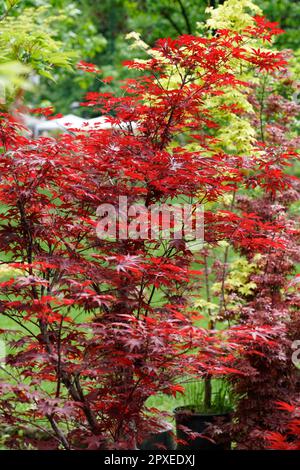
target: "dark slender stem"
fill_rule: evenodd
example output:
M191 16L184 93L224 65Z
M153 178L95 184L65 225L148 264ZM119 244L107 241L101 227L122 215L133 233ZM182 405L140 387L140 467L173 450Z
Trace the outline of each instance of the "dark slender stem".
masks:
M71 450L70 445L67 440L65 436L61 430L58 426L56 422L56 421L52 415L47 415L47 417L50 423L53 430L63 446L66 450Z
M180 36L182 35L182 31L178 25L173 19L166 9L161 9L160 12L165 19L171 24L174 29Z
M204 384L204 409L206 410L210 410L211 408L212 395L212 391L211 376L209 376L205 379Z
M177 0L178 3L180 7L181 12L186 24L187 32L187 33L191 35L192 33L192 29L189 18L187 12L187 11L182 1L183 0Z
M60 395L61 377L61 338L63 321L63 317L62 317L60 322L58 334L57 345L57 353L58 357L57 368L57 384L56 395L57 399Z
M266 87L267 76L265 75L263 79L262 84L260 99L259 104L260 102L259 120L260 118L260 133L261 141L263 142L265 141L264 128L264 117L263 119L264 108L265 102L264 104Z
M227 272L227 265L229 253L229 246L228 244L225 248L224 254L223 265L221 283L221 293L220 297L219 314L220 314L225 304L225 283ZM232 202L231 203L230 207L230 211L232 211L234 207L236 196L236 189L233 194Z

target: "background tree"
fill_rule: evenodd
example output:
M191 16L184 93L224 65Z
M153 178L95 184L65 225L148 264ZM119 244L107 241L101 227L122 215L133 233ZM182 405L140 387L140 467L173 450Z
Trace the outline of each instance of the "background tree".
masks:
M5 95L5 99L2 105L6 106L15 99L17 93L22 93L23 89L30 86L30 78L42 76L50 80L54 80L54 72L55 68L60 67L71 70L70 64L72 53L63 48L61 43L57 38L56 30L53 28L53 24L59 22L61 18L56 16L49 15L46 7L42 6L35 8L24 8L24 5L18 0L1 1L0 32L1 36L0 45L0 65L2 73L2 91Z

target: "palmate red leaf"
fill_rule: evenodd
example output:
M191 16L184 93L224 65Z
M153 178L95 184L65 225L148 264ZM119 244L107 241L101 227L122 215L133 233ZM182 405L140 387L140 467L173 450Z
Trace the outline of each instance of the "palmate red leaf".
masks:
M83 70L84 72L93 73L101 73L101 72L95 64L86 62L84 61L80 61L77 63L77 67L79 70Z
M268 442L269 448L276 450L300 450L300 419L294 416L299 416L300 409L298 400L295 404L291 404L281 401L275 401L276 407L283 412L290 413L287 419L286 414L282 416L281 432L266 432L266 438Z
M293 405L291 405L282 401L274 401L275 405L280 409L287 412L292 413L295 411L295 406Z
M214 439L202 433L197 432L192 430L187 426L180 424L179 427L180 430L183 431L187 438L187 440L178 440L178 442L181 442L188 446L188 440L192 440L192 441L198 438L206 439L208 441L212 443L215 443Z
M292 450L294 446L286 441L284 436L277 432L270 432L266 434L266 439L268 439L270 443L270 447L275 450Z
M28 109L28 113L29 112L33 114L36 114L45 116L49 116L53 114L54 112L54 108L51 106L46 107L32 108Z
M297 436L299 437L300 433L300 420L298 419L293 419L288 425L287 429L290 435ZM300 445L299 439L298 438L297 447L299 451Z
M183 394L185 390L185 389L182 385L178 384L174 384L169 387L169 393L175 397L177 393Z

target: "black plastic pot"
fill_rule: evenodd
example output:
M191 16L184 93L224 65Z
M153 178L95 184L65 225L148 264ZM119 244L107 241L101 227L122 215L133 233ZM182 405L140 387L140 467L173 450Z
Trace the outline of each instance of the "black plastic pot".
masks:
M296 390L299 394L300 390L300 371L299 369L295 369L296 386Z
M204 437L197 437L193 440L188 431L186 432L181 426L189 429L190 431L205 435L209 425L217 422L229 423L231 420L231 413L229 412L210 414L196 412L193 406L185 406L177 408L174 410L176 425L176 433L178 441L177 450L187 450L191 449L196 450L230 450L231 446L230 440L224 436L221 435L213 442ZM185 445L182 441L186 441Z
M139 449L144 450L172 450L176 449L176 442L175 444L173 429L171 425L167 426L166 425L166 429L155 433L150 434L148 438L143 441L139 446Z

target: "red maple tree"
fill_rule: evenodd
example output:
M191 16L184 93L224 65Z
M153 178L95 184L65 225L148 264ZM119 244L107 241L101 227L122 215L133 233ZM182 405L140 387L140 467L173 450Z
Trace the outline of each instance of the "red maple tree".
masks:
M110 129L76 130L56 138L44 137L34 140L24 137L18 123L9 115L1 115L0 134L3 150L0 161L0 199L1 203L0 246L4 262L19 273L1 284L0 313L17 326L1 330L9 345L6 371L1 377L0 419L11 430L5 444L12 448L25 448L106 449L136 448L138 438L157 426L157 420L144 405L148 397L159 392L174 394L182 389L177 380L182 376L233 372L236 359L254 333L251 329L237 326L224 334L209 332L194 325L195 312L189 306L188 295L201 277L201 273L190 266L198 260L186 240L126 239L100 239L97 235L97 208L102 204L116 205L119 196L127 196L129 205L142 203L145 207L185 198L189 201L198 201L199 187L204 195L203 201L212 201L244 181L243 158L213 150L210 129L215 126L213 112L205 108L205 98L222 93L223 85L242 85L231 68L232 59L237 58L250 67L269 70L279 68L284 62L283 54L249 49L245 45L249 37L259 35L267 40L275 26L259 21L258 26L241 34L223 30L211 38L183 36L175 40L162 39L157 42L154 55L147 61L131 62L128 66L142 71L143 75L124 84L124 97L94 93L88 94L86 104L103 113L111 124ZM205 213L206 241L213 245L222 239L231 239L238 245L264 251L283 242L273 239L273 232L280 232L282 226L275 221L265 222L261 216L246 212L238 215L230 212ZM258 342L272 344L263 324ZM33 426L41 432L40 436L31 433ZM176 74L176 87L170 80Z

